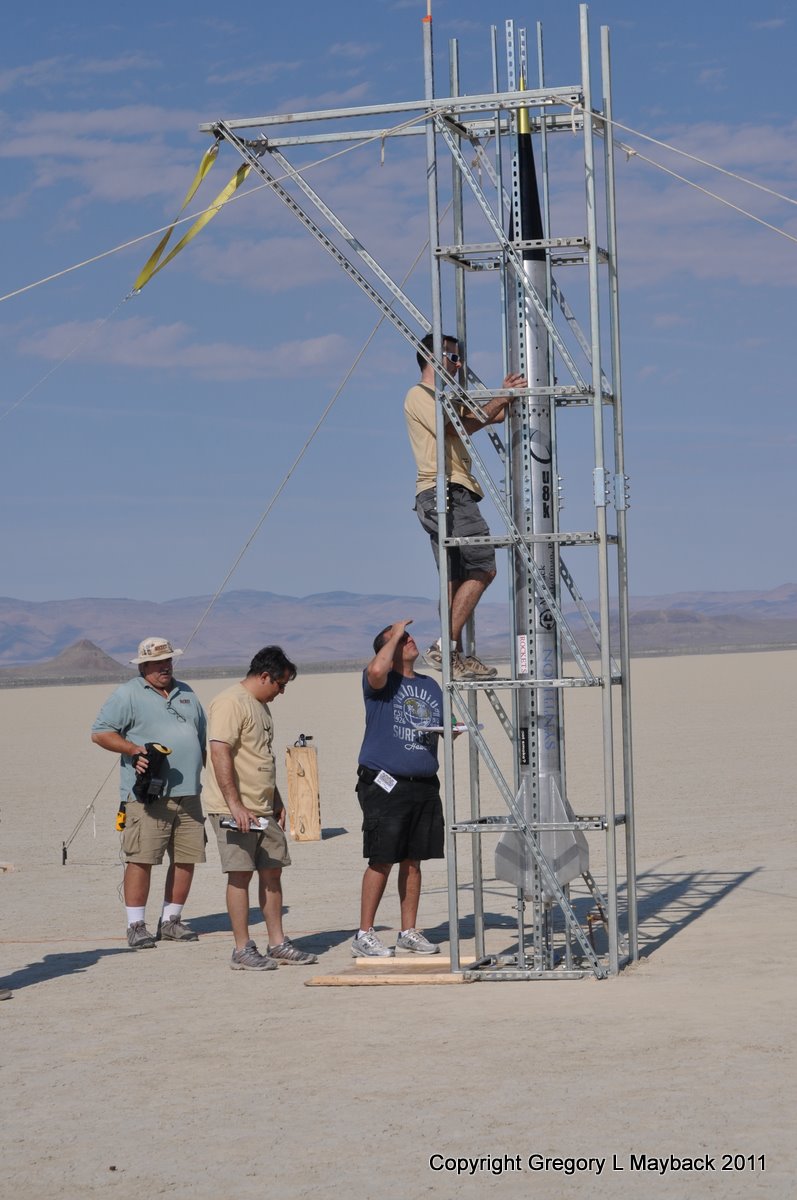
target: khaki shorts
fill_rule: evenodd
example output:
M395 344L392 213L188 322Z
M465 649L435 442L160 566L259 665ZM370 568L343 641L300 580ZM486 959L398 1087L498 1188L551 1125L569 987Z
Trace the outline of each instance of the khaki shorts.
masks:
M122 849L127 862L154 865L160 864L167 849L171 861L178 864L190 864L206 862L204 819L199 796L159 798L146 805L130 794L126 807L126 821L122 839Z
M236 830L220 827L221 814L209 814L210 821L216 833L222 872L226 873L281 868L291 863L286 836L279 823L269 815L267 828L261 832L242 833Z

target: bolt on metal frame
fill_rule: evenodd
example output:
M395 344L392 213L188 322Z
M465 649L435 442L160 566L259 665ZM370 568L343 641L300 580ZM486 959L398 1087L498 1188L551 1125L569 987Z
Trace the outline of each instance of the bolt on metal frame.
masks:
M443 653L444 726L449 731L455 718L467 726L470 744L465 782L457 779L451 732L443 736L451 970L474 980L604 978L637 958L637 934L629 661L626 524L628 484L624 466L614 170L609 32L601 29L602 109L593 106L587 5L579 9L581 80L576 86L548 87L544 81L542 30L537 26L538 88L529 89L526 32L505 24L507 87L501 90L497 30L491 34L493 93L461 96L457 42L449 47L449 96L436 97L431 18L423 20L424 99L407 102L212 122L199 128L228 142L417 352L434 365L436 377L441 646L450 646L447 550L466 543L490 543L509 554L510 676L482 682L452 680L450 655ZM428 318L282 152L293 147L394 137L425 139L431 296ZM443 370L442 270L452 268L457 338L467 346L467 277L491 272L499 284L504 368L529 370L527 387L515 390L502 437L488 431L499 458L497 479L462 424L463 412L479 413L478 402L500 392L485 388L468 366L457 381ZM592 688L601 711L602 755L594 770L604 800L601 813L577 817L568 803L565 784L564 697L568 688ZM563 451L557 432L558 410L571 407L592 415L594 530L561 531L557 486ZM446 421L457 431L504 528L488 538L446 537L447 496L443 431ZM485 950L483 839L500 833L517 864L515 949L496 955ZM556 238L550 236L552 170L548 139L564 131L581 135L585 206L583 231ZM522 238L518 158L521 129L539 136L543 238ZM598 614L595 620L561 554L563 546L592 552L598 587ZM513 751L514 771L510 781L477 718L480 693L492 708ZM541 522L530 448L541 423L550 439L547 520ZM580 267L589 328L583 332L553 273L557 267ZM454 244L443 244L439 209L441 152L450 157ZM476 965L463 966L460 945L460 898L466 887L472 890ZM602 892L589 869L585 833L603 834L605 881ZM578 877L561 879L554 852L559 834L580 853ZM594 668L561 603L562 584L594 645ZM500 816L482 814L484 767L507 812ZM480 241L465 238L466 212L482 215ZM470 869L464 883L458 854L461 835L469 835ZM373 118L405 118L391 129L372 124ZM618 860L618 831L624 829L624 876ZM559 731L543 771L549 728ZM530 336L545 344L533 352L535 372L529 368ZM619 627L616 642L612 621L612 580ZM601 162L605 195L599 199L596 176ZM609 354L605 363L601 325L608 331ZM432 353L421 346L421 337L432 332ZM605 947L596 945L595 926L605 931ZM566 650L578 673L566 674ZM471 622L465 649L474 644ZM475 155L472 169L462 145Z

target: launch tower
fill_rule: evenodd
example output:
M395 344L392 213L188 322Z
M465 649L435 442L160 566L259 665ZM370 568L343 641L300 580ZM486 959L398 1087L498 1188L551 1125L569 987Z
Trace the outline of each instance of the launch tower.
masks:
M405 102L211 122L201 129L229 143L401 334L435 366L438 430L447 420L458 430L492 509L490 542L507 555L509 634L498 679L454 682L449 661L443 661L444 723L465 725L469 742L465 770L447 733L444 748L451 970L474 980L607 977L637 957L626 540L628 485L624 462L609 31L601 28L599 85L593 85L587 5L579 6L579 78L555 87L546 78L541 27L531 50L525 30L510 22L490 36L492 91L476 94L462 91L458 42L450 42L447 84L435 79L431 16L423 20L424 95ZM424 139L432 295L424 312L288 159L293 147L406 138ZM443 296L453 295L459 345L467 348L469 308L481 313L490 287L505 371L522 371L528 386L517 390L503 428L472 440L461 422L491 395L467 363L456 381L443 370ZM440 521L442 646L449 645L446 548L462 542L448 537ZM513 896L512 928L492 924L484 906L496 890ZM562 497L572 483L581 528L564 528ZM438 512L446 511L442 435L438 439ZM580 774L577 789L568 791L565 733ZM460 943L465 933L474 939L476 961L464 963ZM443 192L451 200L451 224L441 219ZM421 337L433 333L433 357L421 349Z

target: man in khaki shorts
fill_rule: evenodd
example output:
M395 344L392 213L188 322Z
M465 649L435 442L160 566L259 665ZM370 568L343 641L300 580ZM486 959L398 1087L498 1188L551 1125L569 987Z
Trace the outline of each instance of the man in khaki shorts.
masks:
M208 812L217 837L222 870L227 876L226 898L235 944L230 965L233 970L274 970L280 962L308 965L317 961L316 956L298 949L283 932L281 868L291 864L284 830L286 813L276 784L272 719L268 706L296 676L296 669L279 646L266 646L255 655L245 678L219 694L210 704L208 734L210 750L204 795ZM267 954L260 954L249 934L249 887L254 871L258 871L259 901L269 935Z
M158 940L196 942L198 934L182 921L182 911L190 890L195 864L205 861L205 832L200 796L200 775L205 757L206 717L193 689L173 678L173 659L183 653L163 637L150 637L141 642L133 662L140 673L116 689L104 704L92 728L92 742L121 757L120 795L127 812L121 846L125 858L124 897L127 914L127 940L132 949L153 948ZM145 910L150 888L152 866L161 863L167 851L170 859L165 886L164 905L155 936L146 927ZM162 772L163 782L147 790L152 794L140 797L142 781L151 765L145 747L157 743L170 749Z

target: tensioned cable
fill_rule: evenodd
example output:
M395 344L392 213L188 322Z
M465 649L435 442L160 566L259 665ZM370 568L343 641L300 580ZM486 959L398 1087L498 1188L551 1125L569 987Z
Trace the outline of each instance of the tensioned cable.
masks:
M630 158L637 158L720 203L725 206L793 242L797 242L797 237L705 187L641 153L634 147L613 138L614 144ZM797 205L797 201L745 177L651 137L618 122L613 121L598 113L592 113L593 120L604 125L616 125L630 133L655 143L704 165L740 182L748 184L776 197ZM580 105L570 105L572 114L580 113L584 116L584 108Z
M215 204L205 208L162 227L155 229L50 275L8 293L0 296L1 303L112 255L184 223L194 220L217 207ZM332 153L294 170L293 175L300 174L331 161L338 157L368 145L375 141L380 141L417 122L419 118L417 113L399 124ZM242 199L262 189L293 177L287 174L254 186L230 198L227 203Z
M615 144L631 157L638 158L643 161L715 200L727 207L793 242L797 242L797 236L791 234L728 200L709 189L683 176L660 163L642 154L634 148L615 140Z
M764 192L793 205L797 205L797 199L790 197L756 181L720 166L668 143L643 133L616 120L600 116L602 121L689 159L697 163ZM628 151L624 145L623 149Z

